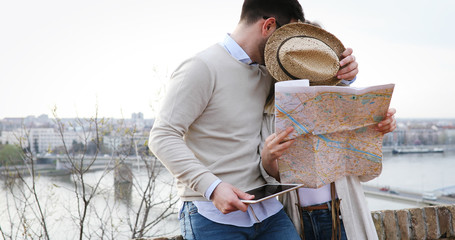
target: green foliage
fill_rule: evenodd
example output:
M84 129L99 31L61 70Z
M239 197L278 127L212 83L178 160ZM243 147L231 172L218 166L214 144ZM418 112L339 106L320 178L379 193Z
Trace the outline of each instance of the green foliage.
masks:
M75 153L83 153L85 147L83 143L77 142L74 140L73 139L71 150L70 148L70 152Z
M6 144L8 145L0 145L0 166L15 165L23 164L23 159L24 155L22 150L19 146L12 145Z

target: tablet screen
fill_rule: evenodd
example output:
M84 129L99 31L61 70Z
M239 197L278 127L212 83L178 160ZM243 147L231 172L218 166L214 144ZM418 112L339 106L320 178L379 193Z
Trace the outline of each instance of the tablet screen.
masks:
M271 198L298 188L303 186L304 185L294 184L268 184L245 192L247 193L255 196L255 198L251 200L242 200L243 202L248 203L254 203L262 201Z

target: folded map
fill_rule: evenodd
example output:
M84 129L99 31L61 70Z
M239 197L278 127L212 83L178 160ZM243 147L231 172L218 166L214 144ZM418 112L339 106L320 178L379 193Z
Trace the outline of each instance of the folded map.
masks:
M372 178L379 175L382 169L382 146L383 134L374 129L378 122L384 119L388 110L394 88L394 84L381 85L361 88L334 86L307 86L307 81L296 80L275 83L275 122L276 132L279 133L292 126L295 130L287 139L296 139L294 143L278 160L281 183L303 183L306 187L317 188L334 181L344 176L367 176Z

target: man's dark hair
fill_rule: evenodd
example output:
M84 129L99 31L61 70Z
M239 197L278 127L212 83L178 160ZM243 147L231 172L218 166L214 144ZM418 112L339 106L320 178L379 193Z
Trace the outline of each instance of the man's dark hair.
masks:
M245 0L243 5L241 14L240 21L246 21L247 24L251 24L265 17L273 17L281 24L285 24L289 23L292 19L299 20L305 22L303 10L298 0Z

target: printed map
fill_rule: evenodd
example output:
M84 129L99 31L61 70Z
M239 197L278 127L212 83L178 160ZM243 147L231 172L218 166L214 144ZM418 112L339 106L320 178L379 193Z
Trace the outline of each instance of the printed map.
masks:
M377 123L381 121L386 114L391 100L394 84L375 86L364 88L325 86L303 87L295 86L295 81L289 81L276 83L275 99L276 129L277 133L284 131L287 127L294 126L295 132L288 137L296 141L283 155L279 161L280 178L282 183L303 183L306 187L317 188L327 184L347 175L366 176L378 176L382 169L382 143L383 135L374 129Z

